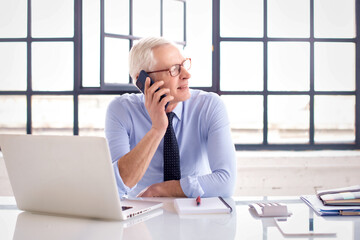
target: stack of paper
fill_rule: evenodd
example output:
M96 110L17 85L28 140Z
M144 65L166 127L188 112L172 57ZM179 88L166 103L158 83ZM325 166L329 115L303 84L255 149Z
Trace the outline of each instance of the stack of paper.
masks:
M317 196L322 200L324 205L344 206L349 205L353 206L356 205L360 205L360 185L356 185L358 186L354 186L343 188L333 189L329 190L319 191L317 192Z
M360 206L324 206L321 200L315 195L309 195L305 196L301 196L301 199L309 206L318 214L323 216L340 215L360 215Z

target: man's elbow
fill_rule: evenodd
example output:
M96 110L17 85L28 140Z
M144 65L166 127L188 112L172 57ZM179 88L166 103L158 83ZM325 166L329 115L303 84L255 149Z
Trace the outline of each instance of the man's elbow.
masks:
M230 182L224 186L223 190L221 192L220 196L225 198L230 197L232 197L234 195L235 189L235 180L234 182Z
M219 188L219 196L224 197L231 197L234 195L236 183L236 171L230 171L232 172L227 171L223 171L220 175L219 173L221 180L221 185Z

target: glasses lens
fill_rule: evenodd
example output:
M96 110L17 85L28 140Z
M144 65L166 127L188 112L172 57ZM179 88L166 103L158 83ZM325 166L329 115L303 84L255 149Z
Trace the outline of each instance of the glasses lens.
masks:
M187 59L181 64L177 64L173 66L169 69L170 73L170 75L174 77L180 74L181 68L181 66L185 68L187 70L189 70L191 66L191 59Z
M175 77L175 76L179 75L180 71L180 65L178 64L173 66L169 69L171 76Z
M189 70L191 66L191 59L187 59L183 62L182 66L187 70Z

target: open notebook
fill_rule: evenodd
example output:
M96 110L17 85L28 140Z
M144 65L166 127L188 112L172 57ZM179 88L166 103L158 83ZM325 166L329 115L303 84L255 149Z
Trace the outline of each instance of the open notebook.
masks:
M174 200L174 205L176 209L179 214L201 214L222 213L231 213L232 209L230 205L221 197L214 197L210 198L203 198L202 197L201 202L198 206L196 199L194 198L179 198Z

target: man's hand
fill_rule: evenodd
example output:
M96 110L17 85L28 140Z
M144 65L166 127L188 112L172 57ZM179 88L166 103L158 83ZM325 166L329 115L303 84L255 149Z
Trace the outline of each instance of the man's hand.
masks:
M152 127L157 130L163 131L165 135L165 133L168 123L167 117L165 111L165 107L166 103L171 101L174 97L169 95L171 89L165 88L159 88L165 83L162 81L157 81L150 87L150 78L147 78L145 84L145 106L150 116L152 123ZM165 94L167 95L160 101L161 96Z
M180 181L176 180L170 180L172 181L167 181L159 183L154 184L145 189L141 192L139 193L137 197L186 197L180 185Z
M166 131L168 124L168 119L165 112L165 105L175 97L169 95L170 89L165 88L155 91L165 83L162 81L156 81L150 88L150 78L147 78L145 84L145 106L150 116L152 123L151 129L147 133L133 149L118 160L118 166L120 175L125 185L131 188L137 184L144 175ZM160 101L160 97L165 94L168 95Z

